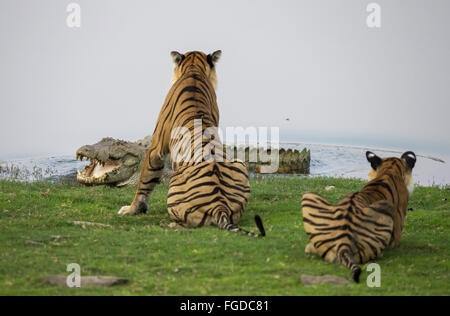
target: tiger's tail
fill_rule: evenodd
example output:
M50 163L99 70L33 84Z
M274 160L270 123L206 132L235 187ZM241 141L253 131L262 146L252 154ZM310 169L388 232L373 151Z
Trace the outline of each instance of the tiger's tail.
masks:
M224 212L222 212L219 219L218 223L218 227L221 229L225 230L230 231L241 233L251 237L264 237L267 235L266 234L261 217L258 215L254 216L255 222L259 230L259 233L256 233L248 231L236 225L231 223L229 215Z
M259 233L257 233L251 232L239 227L236 225L228 225L225 229L225 230L237 232L247 235L251 237L265 237L266 235L262 220L258 214L254 218L256 224L259 230Z
M352 272L352 276L353 280L357 283L359 283L359 281L360 275L362 271L358 264L355 262L354 257L350 249L346 248L345 248L338 252L338 257L341 263L351 270Z
M319 195L314 193L305 193L302 198L302 205L303 219L305 230L309 237L315 236L319 244L326 238L333 238L332 234L325 238L324 231L333 231L329 229L336 225L335 220L339 207L328 202L326 199ZM352 270L352 278L357 284L361 273L361 269L355 261L352 250L355 246L353 240L352 233L345 228L341 228L339 232L341 235L338 240L335 240L336 253L329 251L322 253L320 253L324 259L331 262L336 259L345 266Z

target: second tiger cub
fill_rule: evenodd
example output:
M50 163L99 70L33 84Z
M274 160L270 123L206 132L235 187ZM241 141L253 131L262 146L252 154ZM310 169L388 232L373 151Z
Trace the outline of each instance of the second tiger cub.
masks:
M353 279L358 283L361 270L358 264L377 258L386 247L394 247L400 242L409 196L408 189L412 187L412 171L416 162L416 155L412 152L405 152L401 158L387 158L383 159L368 151L366 156L372 167L370 175L371 180L361 191L349 194L333 206L322 197L314 193L307 193L303 195L302 202L303 219L305 230L311 242L306 247L306 252L319 254L328 262L338 261L352 270Z

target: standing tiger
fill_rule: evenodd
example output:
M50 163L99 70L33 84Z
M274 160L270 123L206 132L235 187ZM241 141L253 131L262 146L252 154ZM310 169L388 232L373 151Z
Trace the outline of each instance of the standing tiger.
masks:
M213 131L217 129L219 122L219 113L216 101L215 87L217 83L215 67L221 55L221 50L208 55L201 52L194 51L183 54L172 51L171 55L175 65L173 83L158 118L151 145L146 155L141 172L136 195L131 205L122 207L119 212L120 215L146 213L150 196L154 188L159 182L164 166L164 158L170 153L172 157L174 171L170 179L167 203L170 216L173 221L171 228L195 228L213 224L224 230L240 232L253 237L266 235L260 216L254 216L260 234L252 233L238 227L237 224L248 202L250 191L247 169L243 163L237 160L228 160L219 139Z
M366 156L371 165L372 169L369 175L370 181L361 191L349 194L333 206L322 197L313 193L307 193L303 195L302 202L303 219L305 230L310 240L305 249L306 253L313 253L321 255L328 262L338 261L352 270L352 276L355 282L359 282L361 270L358 264L377 258L385 248L397 246L400 241L410 193L413 187L412 172L416 162L416 155L412 152L405 152L401 158L387 158L383 159L368 151Z

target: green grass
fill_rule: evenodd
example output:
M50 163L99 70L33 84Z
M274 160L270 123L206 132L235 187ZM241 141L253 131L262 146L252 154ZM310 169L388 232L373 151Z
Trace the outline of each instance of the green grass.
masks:
M120 207L130 203L134 195L134 188L85 187L67 184L0 182L0 295L401 295L449 295L449 236L450 220L449 189L417 187L408 206L415 210L408 213L400 247L387 250L377 262L381 267L381 288L369 288L365 281L369 272L363 272L361 283L344 286L322 285L307 287L301 282L301 274L321 275L330 274L350 279L350 272L342 266L325 262L318 257L306 255L303 250L308 241L302 223L300 201L301 195L307 191L316 191L335 203L345 193L358 190L364 185L363 181L326 178L293 178L255 179L251 181L252 192L250 202L240 224L243 228L256 230L252 216L260 214L266 226L267 238L256 239L211 227L176 231L160 227L161 223L170 223L166 208L167 185L158 186L152 197L148 215L121 217L115 215ZM49 274L68 275L66 268L69 263L80 263L82 275L112 275L131 279L128 285L106 288L88 287L73 289L42 284L44 277ZM70 220L88 221L109 224L112 228L79 227L68 224ZM327 185L334 185L337 190L325 191ZM41 243L35 246L26 241Z

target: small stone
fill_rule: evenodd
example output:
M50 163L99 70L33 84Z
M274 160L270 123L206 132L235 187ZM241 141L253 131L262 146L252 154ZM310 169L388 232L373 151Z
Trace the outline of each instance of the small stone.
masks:
M344 285L348 285L352 284L352 283L345 279L340 277L338 277L331 275L317 276L313 276L304 274L300 277L305 286L309 286L317 284L325 284Z
M84 228L88 226L93 226L109 228L114 228L111 225L99 223L92 222L74 221L68 221L67 223L78 226L82 226Z
M334 186L326 186L325 190L328 191L330 191L336 189L336 187Z
M81 287L90 286L113 286L126 284L130 281L128 279L111 276L87 276L85 277L81 277L80 283ZM67 276L49 275L44 278L44 283L50 284L56 286L67 286Z
M30 240L26 240L25 243L26 245L37 246L42 246L45 244L43 243Z

